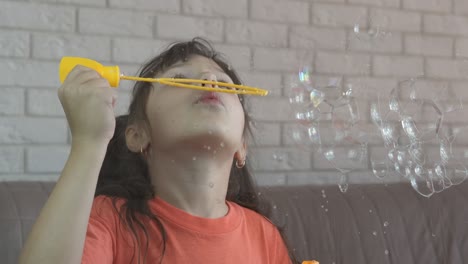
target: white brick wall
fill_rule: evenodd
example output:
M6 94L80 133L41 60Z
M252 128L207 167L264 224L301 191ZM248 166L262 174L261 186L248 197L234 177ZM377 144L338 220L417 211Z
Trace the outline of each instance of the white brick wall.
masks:
M180 0L164 1L166 0L136 0L132 1L120 0L108 0L110 8L111 7L126 9L134 9L145 10L160 11L165 12L176 13L180 11Z
M444 13L449 13L452 9L452 1L442 0L403 0L403 6L405 9L414 10L428 11Z
M248 17L248 0L239 0L235 1L227 0L182 0L183 10L184 14L196 15L205 16L218 16L236 18L242 18L244 19ZM158 2L172 2L176 3L178 1L167 1L161 0Z
M393 76L410 77L419 76L423 74L423 58L403 56L374 56L373 65L373 71L376 76Z
M11 57L28 57L30 53L30 38L29 33L25 32L15 31L0 30L0 47L2 47L0 50L0 56Z
M287 1L281 2L283 1L259 0L251 1L250 11L250 15L252 19L257 20L270 21L274 21L298 24L307 24L309 20L309 4L305 2Z
M468 13L468 2L464 0L454 0L454 10L456 14L467 15Z
M71 32L75 30L75 11L76 11L74 7L55 5L48 5L24 2L20 2L0 1L0 26L18 29L45 30L52 31L60 31Z
M68 4L76 4L86 6L95 6L102 7L106 5L106 0L29 0L32 2L40 2L49 3Z
M344 50L346 46L346 31L343 29L334 29L324 28L305 26L291 26L290 31L289 46L292 48L319 49Z
M115 9L111 9L83 8L79 8L79 25L78 23L79 33L101 35L116 35L140 37L148 37L152 36L153 32L154 16L151 12Z
M421 31L421 17L420 13L388 9L377 8L370 11L370 18L372 26L378 26L390 31L417 32Z
M23 117L2 117L2 121L0 125L0 144L32 144L55 143L66 143L67 139L67 124L65 119L61 118L45 118Z
M169 44L165 41L156 41L149 39L143 39L121 38L113 38L112 57L113 62L118 63L134 63L141 64L153 56L154 56L160 52Z
M28 90L27 97L27 113L34 116L55 116L66 117L62 107L60 103L57 99L57 90L53 89L32 89L32 88Z
M0 61L0 71L2 74L2 78L0 78L0 85L5 85L29 86L52 87L58 87L59 84L57 67L58 63L56 62L39 61L30 59L5 59Z
M286 47L288 38L287 37L287 31L288 27L286 25L271 23L259 22L255 22L244 20L230 20L226 22L226 40L228 43L241 44L251 44L263 46L282 47Z
M453 39L448 37L428 36L418 35L406 35L405 38L405 52L409 54L415 55L432 56L439 56L448 57L452 56L453 50Z
M208 38L214 42L218 42L222 41L223 37L223 28L224 20L216 18L195 17L185 16L183 17L175 15L161 15L157 17L156 28L157 33L161 38L165 38L183 40L187 39L187 35L194 35Z
M343 77L343 85L353 84L362 114L360 128L375 132L368 115L369 104L379 95L386 94L403 79L425 74L427 82L417 84L432 93L444 85L450 95L468 103L468 2L464 0L336 0L314 1L258 0L132 0L0 0L0 180L49 180L58 178L69 151L70 137L66 119L57 96L58 79L57 68L61 56L81 56L95 59L107 65L116 64L128 75L134 74L142 63L158 53L171 42L201 36L210 39L218 50L222 51L247 85L270 89L270 97L249 97L251 115L255 118L255 131L256 144L249 148L258 183L275 185L326 184L339 182L339 174L321 156L298 147L291 137L292 114L288 99L289 90L292 84L297 83L297 71L301 66L310 65L314 85L326 85L330 78ZM130 101L131 81L122 81L115 114L126 113ZM368 172L369 164L365 164L350 176L350 182L376 182ZM358 39L353 33L353 28L357 23L362 31L379 29L386 33L369 40ZM467 124L466 115L447 116L448 128L457 131ZM372 139L369 153L378 153L381 141ZM323 138L326 142L331 134L324 129Z
M25 93L24 89L20 88L0 88L0 94L3 94L0 98L0 115L23 115L25 107Z
M464 35L464 36L468 35L468 17L462 16L450 15L446 15L424 14L424 32L429 33L449 35Z
M357 6L335 5L330 4L314 3L312 7L312 20L313 24L321 25L325 26L348 27L353 27L356 23L366 27L367 21L366 17L367 9L366 7Z
M22 147L11 147L5 146L0 149L0 173L21 173L23 170L23 162L24 156Z
M29 173L53 173L61 171L66 161L70 151L70 148L67 146L62 146L45 145L39 146L28 147L26 153L26 166L25 171Z
M60 60L63 56L67 56L90 57L100 61L109 61L111 56L110 47L111 40L109 37L81 36L69 33L65 34L33 33L32 40L34 44L32 52L33 58L44 59L49 59Z

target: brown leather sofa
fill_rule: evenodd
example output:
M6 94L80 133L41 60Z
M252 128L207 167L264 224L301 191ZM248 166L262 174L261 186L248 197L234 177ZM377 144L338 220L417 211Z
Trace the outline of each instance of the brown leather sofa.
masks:
M316 259L323 264L468 264L468 181L461 185L453 187L428 199L417 194L408 183L400 183L384 185L352 185L346 193L341 193L337 186L262 187L261 193L270 198L275 207L275 221L284 225L296 253L300 260ZM17 256L34 221L55 183L21 182L0 182L0 263L7 264L17 263Z

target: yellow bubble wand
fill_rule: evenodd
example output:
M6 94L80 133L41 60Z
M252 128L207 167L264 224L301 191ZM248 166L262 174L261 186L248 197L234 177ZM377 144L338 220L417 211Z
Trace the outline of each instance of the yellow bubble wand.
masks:
M75 66L80 65L88 67L95 70L104 78L108 80L111 87L118 87L121 80L127 80L149 82L154 82L177 87L201 90L208 91L228 93L264 96L268 94L268 91L263 89L242 85L221 82L195 79L169 78L146 78L122 75L118 66L104 66L96 61L90 59L78 57L63 57L59 66L59 77L62 84L68 75ZM207 84L216 85L219 87L207 87L199 85L193 85L193 83L200 84Z

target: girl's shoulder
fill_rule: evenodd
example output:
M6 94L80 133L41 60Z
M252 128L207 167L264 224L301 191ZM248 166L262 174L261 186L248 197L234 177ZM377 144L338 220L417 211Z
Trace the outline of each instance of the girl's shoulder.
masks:
M262 228L262 229L266 229L270 231L274 231L277 227L276 226L267 216L263 215L260 213L248 208L242 206L236 203L234 203L237 207L241 208L245 217L246 222L250 225L256 225Z

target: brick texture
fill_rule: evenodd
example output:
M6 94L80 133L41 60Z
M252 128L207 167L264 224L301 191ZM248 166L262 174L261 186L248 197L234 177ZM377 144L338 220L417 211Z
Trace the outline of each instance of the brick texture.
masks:
M57 94L57 90L43 89L28 89L27 94L27 112L32 115L39 116L65 116L64 112Z
M400 5L400 0L349 0L349 3L355 4L359 4L372 5L386 7L393 7L398 8Z
M22 147L2 147L0 150L0 173L18 173L23 171L23 156L24 156Z
M2 95L0 98L0 115L20 115L24 114L25 102L24 89L20 88L0 88L0 92Z
M464 15L468 14L468 2L467 2L463 0L454 0L454 10L456 14L460 14Z
M0 144L23 144L46 143L66 143L67 135L67 127L65 119L49 118L34 118L30 117L26 118L22 117L2 117L2 121L0 125Z
M420 35L408 35L405 39L405 52L409 54L417 55L432 56L438 56L451 57L453 50L453 41L451 38L445 37L424 36Z
M206 37L213 41L221 41L223 38L223 25L224 21L220 19L214 18L193 17L170 15L161 15L157 17L156 30L158 37L165 38L186 40L188 38L192 38L196 36Z
M29 0L32 2L54 3L65 4L71 4L83 6L91 6L104 7L106 4L106 0Z
M307 24L309 20L309 4L305 2L293 1L282 1L260 0L251 1L251 8L250 12L252 20L274 21L290 23Z
M253 62L254 69L264 70L279 71L294 71L298 69L301 65L301 61L303 58L303 52L298 52L297 50L287 49L260 48L259 48L254 49Z
M342 26L352 27L356 24L367 26L367 8L357 6L335 5L328 4L314 3L312 7L312 20L313 24L320 25L329 26L333 26L344 27Z
M412 77L419 76L423 74L423 59L415 57L402 57L392 56L394 57L386 56L375 56L373 62L373 70L375 75L380 76L387 76L389 75L407 77Z
M151 58L152 58L158 54L169 44L165 41L146 39L119 38L118 38L113 39L112 56L112 60L117 63L134 63L141 64Z
M247 18L248 14L248 0L229 1L231 0L182 0L183 11L185 14L205 16L217 16L237 18ZM164 2L170 2L163 0Z
M391 9L383 9L380 8L376 9L371 9L370 14L371 21L370 23L372 27L380 27L386 30L394 31L413 32L419 32L421 29L421 16L419 13L415 12L399 11Z
M292 26L290 30L289 46L293 48L318 49L344 50L346 46L346 31L342 29L332 29L315 27L303 26Z
M464 36L468 35L468 18L463 16L446 15L424 14L424 33L431 33L449 35L460 35Z
M343 73L353 75L368 75L370 70L371 69L366 66L370 65L370 56L366 55L358 54L350 54L323 52L317 53L315 64L318 72L321 73L342 74Z
M403 8L411 10L431 11L434 12L448 13L451 11L452 7L452 1L440 0L403 0Z
M357 133L363 133L369 138L369 155L385 154L380 133L370 119L370 106L378 101L381 112L387 108L389 94L401 81L423 75L424 79L414 83L419 96L436 100L439 107L446 110L463 104L463 110L445 114L442 130L453 133L460 131L457 141L461 144L468 142L462 131L467 126L468 78L468 2L464 0L328 0L315 1L257 0L135 0L34 0L24 1L0 0L0 116L0 180L55 180L59 176L69 152L71 137L64 112L57 95L57 89L60 85L57 72L60 59L64 56L80 56L94 59L105 65L118 65L125 75L135 75L142 64L160 53L171 43L199 36L209 39L217 50L224 54L229 65L238 72L244 84L269 90L268 97L249 96L247 110L251 116L255 141L248 148L255 177L260 185L338 184L340 177L335 166L316 153L318 146L295 140L298 124L289 98L297 87L308 89L303 98L310 101L313 89L323 92L329 105L322 104L319 109L324 112L333 108L336 113L335 118L347 116L341 104L349 90L356 99L359 121L354 127ZM365 182L382 182L371 174L370 158L357 167L343 159L340 166L354 166L349 179L350 183ZM114 111L116 115L125 114L131 101L132 81L122 81ZM335 133L329 120L320 122L321 141L328 146L333 143ZM436 113L427 110L422 113L415 113L420 128L432 123ZM398 96L406 103L410 102L411 89L402 89ZM342 151L347 145L337 144L336 151ZM383 182L399 181L398 177L390 177ZM311 110L312 106L303 103L302 110ZM333 115L323 115L330 120Z
M33 35L33 58L50 59L59 59L65 56L92 57L91 58L102 61L110 61L110 38L89 36L79 36L71 34L45 34L37 33Z
M46 146L34 147L29 147L26 152L26 171L33 173L58 173L62 170L71 149L67 146L56 147L56 146Z
M21 29L39 30L62 31L70 32L75 29L75 7L46 5L33 3L20 2L0 1L0 26Z
M136 36L143 37L151 37L153 32L154 17L152 13L143 11L139 12L131 10L104 9L86 8L80 8L79 13L79 32L87 34L110 35Z
M136 0L132 1L120 0L108 0L110 7L113 7L125 9L134 9L147 10L167 12L172 13L176 13L180 12L180 0L164 1L166 0Z
M7 60L0 60L0 71L2 74L2 78L0 78L0 85L7 85L30 86L53 87L58 87L59 83L57 68L57 62L53 62L28 60L5 59Z
M0 30L0 56L11 57L28 57L30 52L30 40L29 33L25 32L15 31L10 31Z
M285 25L261 22L252 22L244 20L232 20L227 22L226 27L226 38L227 42L231 43L240 44L253 44L261 46L280 47L287 47L287 26Z

